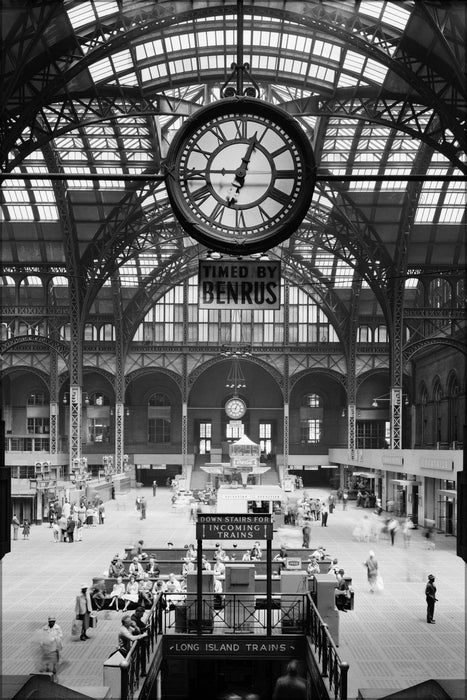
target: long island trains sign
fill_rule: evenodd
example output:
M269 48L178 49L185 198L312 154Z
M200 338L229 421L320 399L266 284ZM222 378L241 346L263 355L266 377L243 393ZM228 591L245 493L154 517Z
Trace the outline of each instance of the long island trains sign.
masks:
M279 261L264 261L223 260L219 261L203 260L199 262L199 309L280 309L280 302L281 265Z
M198 514L196 526L196 539L207 540L213 539L220 540L273 540L273 526L270 514Z
M206 657L212 659L214 654L216 658L244 658L259 657L280 659L299 658L303 655L305 648L305 639L299 636L283 636L276 640L258 638L257 636L224 636L220 639L213 639L193 638L193 636L185 636L176 634L177 636L164 635L164 655L183 657Z

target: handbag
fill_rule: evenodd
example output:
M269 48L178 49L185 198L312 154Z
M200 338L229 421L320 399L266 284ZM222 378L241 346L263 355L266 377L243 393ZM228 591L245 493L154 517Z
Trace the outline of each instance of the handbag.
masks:
M95 613L91 613L90 616L90 627L92 628L96 628L98 620L96 615Z
M376 591L380 591L384 590L384 585L383 580L381 576L377 576L374 587Z
M80 635L81 631L81 625L80 625L78 620L74 620L72 624L71 633L72 636L76 636Z

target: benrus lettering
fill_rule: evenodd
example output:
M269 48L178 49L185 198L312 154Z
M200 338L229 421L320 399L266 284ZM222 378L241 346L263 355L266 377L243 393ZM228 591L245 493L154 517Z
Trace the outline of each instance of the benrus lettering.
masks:
M280 309L280 295L281 269L279 261L271 261L266 264L255 261L246 261L239 263L234 261L224 262L200 261L199 266L199 308L237 308L262 309L260 308Z

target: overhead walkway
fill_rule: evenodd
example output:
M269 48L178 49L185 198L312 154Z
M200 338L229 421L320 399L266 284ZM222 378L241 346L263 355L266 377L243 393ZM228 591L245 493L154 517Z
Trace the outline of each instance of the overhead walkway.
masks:
M351 501L346 512L338 509L329 517L327 529L313 522L311 544L325 546L329 553L339 558L339 563L352 578L355 592L355 610L340 616L339 657L349 664L348 698L356 698L359 688L366 689L365 699L385 697L381 693L407 688L431 679L457 679L465 677L465 564L455 555L455 538L437 535L435 551L427 550L422 530L414 530L410 547L405 549L399 532L394 547L386 540L368 543L351 538L354 527L369 512L355 507ZM103 686L103 662L115 651L121 614L109 611L100 613L97 629L88 631L91 639L85 642L73 641L70 635L75 598L82 583L91 583L93 577L103 572L116 552L123 554L125 547L142 538L147 546L164 547L169 540L179 547L195 541L195 525L189 521L188 511L172 509L169 489L159 488L154 498L151 489L142 488L114 502L106 504L107 524L84 530L82 542L55 544L48 525L32 526L30 540L12 541L12 552L3 559L2 567L2 673L13 675L27 674L35 671L37 645L35 634L47 621L48 615L54 614L64 633L63 659L58 676L60 684L80 689ZM385 587L381 594L369 594L363 562L370 547L375 550ZM428 573L435 573L439 600L436 610L436 625L426 625L424 587ZM274 534L274 548L285 542L290 547L301 547L301 533L298 528L284 527ZM141 520L134 506L136 493L145 495L148 504L146 520ZM312 496L324 497L325 491L312 489Z

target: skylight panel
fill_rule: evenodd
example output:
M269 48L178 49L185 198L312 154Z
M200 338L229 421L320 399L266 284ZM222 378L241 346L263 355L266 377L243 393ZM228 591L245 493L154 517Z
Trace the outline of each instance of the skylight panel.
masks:
M309 77L325 82L333 83L335 78L335 71L323 66L313 64L309 64Z
M352 175L359 176L359 175L365 178L361 180L349 181L349 190L356 191L365 191L374 190L376 185L376 181L371 179L371 175L378 175L380 169L376 168L352 168Z
M347 262L343 260L337 259L336 263L336 267L334 285L337 288L348 288L352 286L353 279L354 275L354 270Z
M454 182L448 184L439 217L439 223L450 224L458 224L464 219L466 207L466 195L464 183Z
M114 73L110 59L106 57L89 66L89 70L92 78L94 82L98 82L103 80L108 77L113 75Z
M343 65L343 68L354 73L361 74L365 60L364 56L353 51L348 51L345 53Z
M85 3L81 2L75 7L68 9L67 13L74 30L92 23L99 19L118 13L118 6L115 0L89 0Z
M94 188L94 184L92 180L80 179L67 179L66 184L68 189L80 189L85 190ZM77 175L84 175L92 173L89 167L73 166L64 166L63 171L68 174Z
M136 46L136 60L139 61L146 59L164 55L163 45L161 40L156 40L141 44Z
M399 191L405 191L407 188L407 180L403 179L399 181L393 180L385 180L380 183L380 188L383 192L384 190ZM402 168L385 168L384 174L394 176L401 176L408 175L412 172L410 168Z
M340 63L341 53L341 48L337 45L322 41L318 40L314 42L313 51L314 55L323 57Z
M133 72L125 74L119 76L118 81L119 84L129 86L136 85L138 81L136 74Z
M117 72L121 72L133 68L133 63L130 51L126 48L125 50L112 54L112 61L114 68Z
M31 205L24 205L20 206L16 205L11 205L7 207L8 217L10 221L34 221L35 219Z
M125 180L118 180L117 178L114 180L110 180L104 179L98 181L98 187L101 189L109 189L120 190L125 188ZM96 167L96 173L104 175L117 175L122 174L122 168L100 167Z
M2 192L5 203L26 203L30 201L28 192L26 188L26 184L25 180L13 180L5 179L2 184Z
M125 262L125 263L119 267L120 280L122 287L138 287L140 281L136 265L134 261Z
M167 75L167 70L165 64L156 64L148 68L141 69L141 79L143 83L158 79Z
M320 252L316 254L315 265L320 272L325 276L331 278L333 273L335 259L333 255Z
M371 59L367 59L365 67L363 73L364 76L375 82L382 84L386 77L388 71L387 67L380 63Z
M365 0L360 3L359 10L360 14L379 19L384 23L391 27L396 28L403 31L405 28L410 16L410 12L403 8L400 3L388 2L375 2L375 0Z

